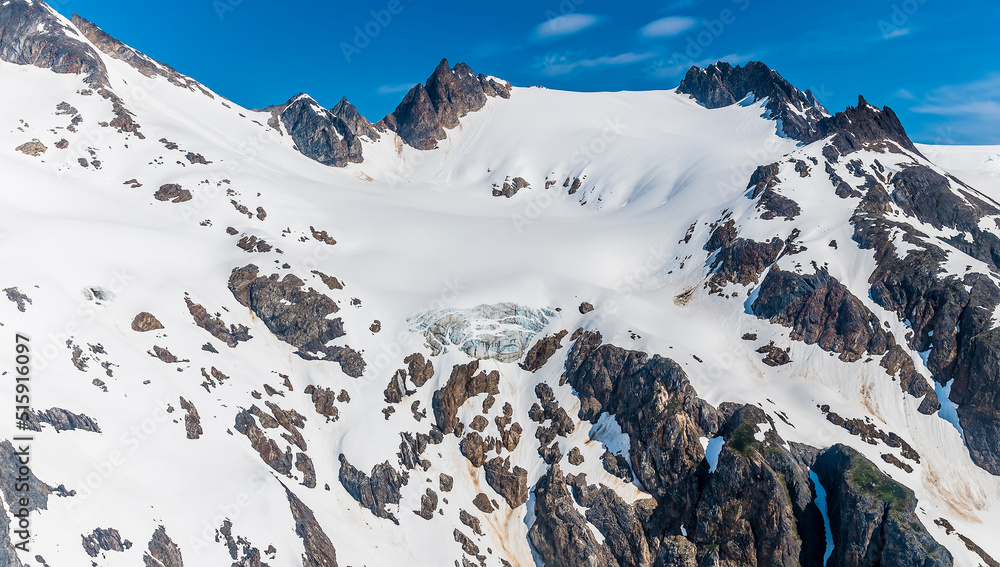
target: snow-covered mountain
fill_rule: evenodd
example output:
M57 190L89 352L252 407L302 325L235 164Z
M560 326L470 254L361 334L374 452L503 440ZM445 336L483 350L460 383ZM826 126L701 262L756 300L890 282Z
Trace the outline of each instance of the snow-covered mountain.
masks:
M245 109L114 39L83 18L65 19L39 0L5 0L0 7L0 254L4 267L2 404L15 407L18 335L30 338L30 404L23 431L10 410L0 422L0 566L426 566L997 565L1000 510L1000 149L914 145L892 111L864 101L835 115L761 63L692 69L675 92L576 93L517 87L445 61L386 118L369 122L346 99L330 110L303 94L264 110ZM18 461L24 433L32 434L27 481ZM21 510L28 510L29 541L22 541Z

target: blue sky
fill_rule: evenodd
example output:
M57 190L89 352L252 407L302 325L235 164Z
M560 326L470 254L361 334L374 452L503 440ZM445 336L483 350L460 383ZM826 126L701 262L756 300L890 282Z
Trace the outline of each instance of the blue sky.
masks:
M463 2L428 0L385 0L264 2L260 0L51 0L51 5L67 16L76 11L119 39L193 77L243 106L260 107L280 103L302 90L329 107L345 95L373 122L392 110L409 87L426 79L441 58L466 62L476 71L501 77L517 85L584 91L673 89L689 66L724 60L737 64L750 60L764 61L801 89L810 88L831 112L855 103L860 92L873 104L892 106L916 142L1000 144L1000 3L983 1L893 0L823 2L746 0L676 0L629 2L602 0L508 0L504 2Z

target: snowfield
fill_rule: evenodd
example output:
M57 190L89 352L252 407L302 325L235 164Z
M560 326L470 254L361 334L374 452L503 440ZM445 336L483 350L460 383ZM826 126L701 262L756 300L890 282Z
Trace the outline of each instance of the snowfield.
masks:
M878 305L867 293L876 258L852 240L851 216L859 200L838 198L820 168L801 178L788 158L822 160L822 143L805 146L780 136L762 101L711 110L676 92L577 93L520 87L463 118L434 151L415 150L390 131L364 144L365 162L333 169L298 153L287 133L268 126L269 114L140 74L124 62L101 54L113 89L133 114L145 139L99 125L113 119L111 101L87 92L83 77L0 61L0 263L6 267L3 284L31 298L21 311L15 301L0 301L3 370L12 372L14 333L30 336L33 352L33 407L82 413L99 423L100 433L43 426L33 442L33 472L41 481L76 493L48 497L48 508L33 513L31 552L17 555L26 566L39 554L49 565L141 565L150 535L162 524L189 566L229 565L234 559L216 534L227 518L270 566L300 566L305 552L282 485L307 504L333 544L339 565L452 565L464 557L452 529L472 533L459 518L481 491L497 503L475 540L488 565L540 565L526 535L534 520L534 498L513 509L487 485L484 469L471 466L452 435L422 454L431 466L409 470L401 501L386 508L399 522L377 517L351 497L339 479L341 454L366 475L386 460L399 470L400 432L426 432L434 420L434 393L447 385L453 366L479 359L479 370L500 373L497 401L483 413L484 393L463 402L456 417L466 425L482 412L491 425L508 403L523 432L509 462L526 470L529 489L549 468L537 453L536 423L527 418L538 384L547 384L576 426L558 441L563 455L578 447L584 462L560 466L617 490L629 503L648 497L640 484L615 477L600 464L605 450L628 457L629 439L608 413L595 426L578 420L580 399L561 378L570 340L536 373L518 366L535 340L562 330L599 329L606 343L670 358L680 364L700 397L714 405L730 402L759 405L783 440L822 448L849 444L917 495L919 520L962 566L974 567L982 559L933 520L943 518L994 557L1000 557L1000 479L972 463L953 409L926 416L876 360L846 363L819 347L790 339L789 330L748 313L756 285L728 284L719 295L705 289L713 258L704 248L713 226L728 214L740 227L740 236L762 242L799 228L802 253L777 260L781 270L808 273L822 265L885 323L933 387L924 359L903 342L908 324ZM346 335L330 343L360 352L367 363L361 378L352 378L335 362L303 359L227 288L233 270L253 263L263 276L292 274L336 303ZM234 424L239 412L269 402L305 418L298 430L315 470L316 488L305 487L302 469L283 476L265 463ZM920 150L940 171L952 173L986 195L1000 200L1000 148L920 146ZM908 474L879 458L888 447L871 445L826 420L821 404L844 417L866 419L906 440L923 457ZM803 209L795 221L762 220L746 186L757 165L780 162L781 193ZM386 414L386 385L412 352L433 361L434 375ZM246 326L252 338L232 348L195 324L186 297L229 325ZM79 536L113 526L132 546L88 557ZM347 394L335 420L320 415L305 389L312 386ZM943 244L950 253L948 271L991 273L989 266ZM852 157L898 172L910 156L863 151ZM792 363L771 368L756 350L770 342L787 351ZM203 434L187 438L181 398L197 407ZM427 520L415 514L428 487L438 492L441 512ZM129 326L138 312L152 312L164 328L139 334ZM517 176L530 183L510 199L493 197L490 190ZM192 199L177 203L153 197L166 184L179 184ZM267 437L297 453L288 429L264 427ZM503 303L539 317L512 323L507 310L475 309ZM248 252L236 244L245 235L270 244L269 250ZM934 237L950 235L900 214L897 218ZM36 157L14 149L37 138L47 149ZM702 439L716 468L723 439ZM13 400L14 383L0 380L0 401ZM7 411L0 438L18 435ZM455 478L451 492L438 490L441 473ZM440 330L444 348L429 347L432 329ZM168 349L177 363L154 357L154 347ZM332 289L321 276L335 276L344 287ZM207 385L213 369L229 378ZM327 231L337 244L321 242L316 231ZM207 165L187 160L188 151L202 155ZM596 310L582 315L580 303L591 302Z

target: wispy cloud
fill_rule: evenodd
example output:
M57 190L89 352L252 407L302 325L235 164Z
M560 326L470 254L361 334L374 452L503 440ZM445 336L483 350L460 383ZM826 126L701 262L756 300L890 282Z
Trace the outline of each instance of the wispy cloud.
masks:
M693 60L685 59L681 61L670 58L660 58L653 61L644 70L645 78L658 81L674 79L686 73L691 66L704 67L722 61L735 65L740 65L754 59L755 55L734 53L715 58L707 58L700 60Z
M906 36L911 34L912 30L911 28L898 28L887 32L883 34L883 38L887 40L893 39Z
M537 58L532 66L532 70L537 74L547 76L560 76L569 75L583 70L625 66L639 63L653 58L657 54L650 52L642 53L630 52L614 55L608 55L597 57L588 58L581 52L559 51L557 52L550 52L541 57Z
M944 86L931 91L925 96L920 104L911 108L913 112L943 116L971 117L981 119L995 121L1000 120L1000 73L989 75L984 79L964 84Z
M384 95L394 94L402 92L407 92L417 84L412 82L410 83L405 83L393 85L385 85L379 86L376 90L377 94Z
M640 37L651 39L666 38L678 36L695 27L698 23L696 19L685 16L670 16L653 21L640 28L639 33Z
M918 98L909 110L915 113L939 117L940 123L931 122L921 137L935 143L954 143L997 144L1000 140L1000 73L994 73L980 80L962 84L945 86L933 90Z
M603 22L603 18L597 15L580 13L582 14L568 14L552 18L536 26L533 32L533 38L537 40L552 40L567 37L578 34L599 25Z
M664 7L662 11L667 12L695 6L698 2L695 0L676 0Z

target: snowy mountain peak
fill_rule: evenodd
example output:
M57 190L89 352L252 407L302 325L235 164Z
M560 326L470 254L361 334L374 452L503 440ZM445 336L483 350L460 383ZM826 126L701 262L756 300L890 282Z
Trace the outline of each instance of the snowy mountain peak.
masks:
M447 136L446 131L458 125L459 119L482 108L489 97L509 98L512 89L509 83L499 81L481 74L477 76L467 64L461 62L452 69L446 59L442 60L424 85L417 84L407 93L394 112L384 118L381 124L394 131L409 145L418 149L428 150L437 147L439 141Z
M122 60L148 78L157 77L164 77L172 84L195 91L199 91L208 96L214 98L213 94L194 80L179 73L171 67L156 61L119 41L108 34L91 22L74 13L71 19L72 24L95 46L103 53L113 58Z
M0 60L23 65L31 65L52 70L57 73L86 74L88 83L95 87L107 84L107 69L94 47L84 40L82 34L63 17L41 0L5 0L0 7Z
M770 111L770 118L780 121L782 133L790 138L802 140L815 133L815 123L830 113L818 102L810 91L802 92L762 62L751 61L744 66L733 66L726 62L721 61L705 68L691 67L677 89L678 93L691 95L707 108L719 108L737 103L752 94L755 102L767 98L766 106Z

